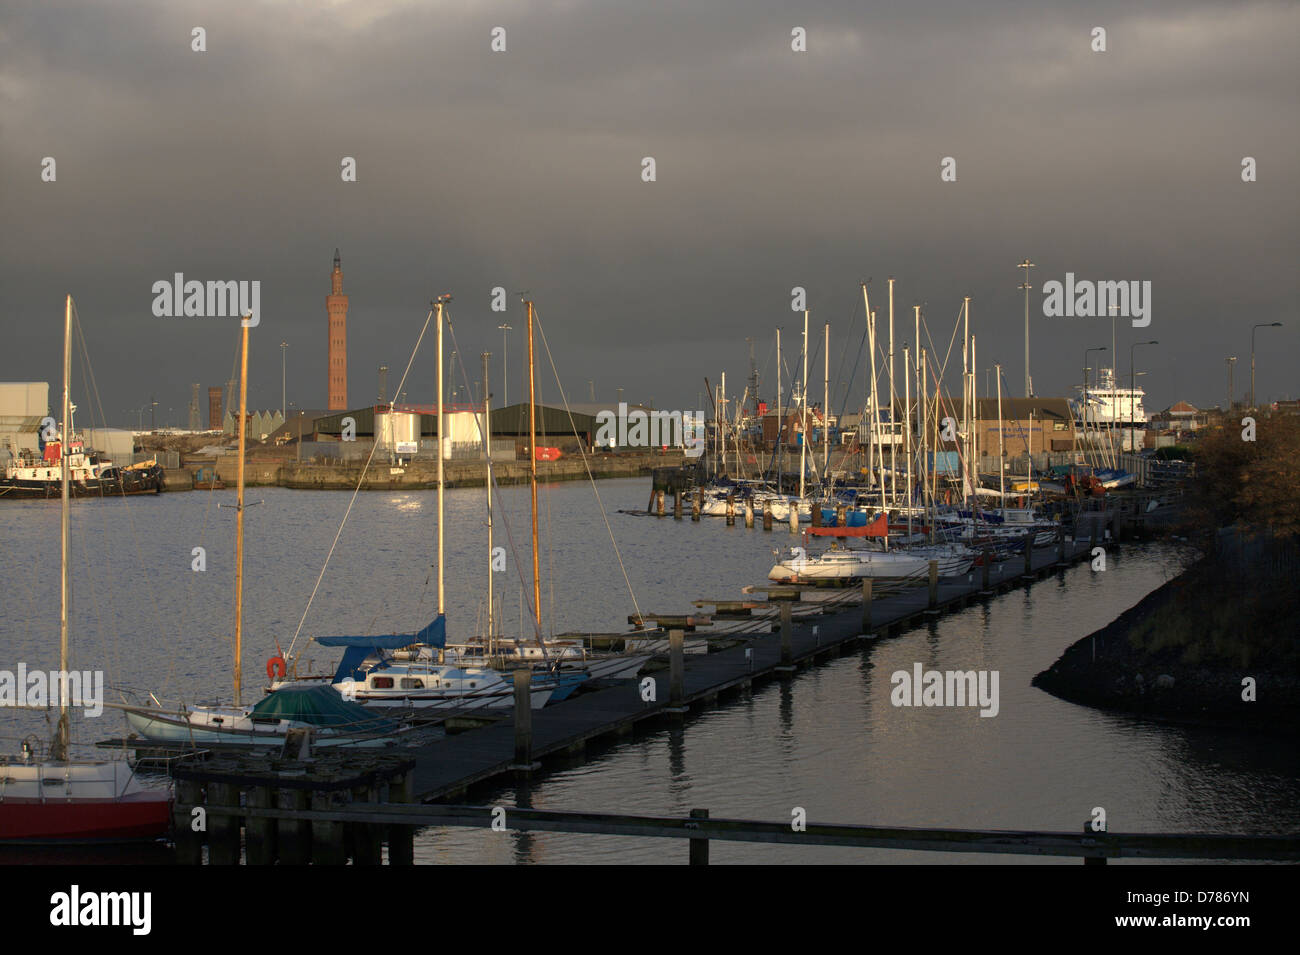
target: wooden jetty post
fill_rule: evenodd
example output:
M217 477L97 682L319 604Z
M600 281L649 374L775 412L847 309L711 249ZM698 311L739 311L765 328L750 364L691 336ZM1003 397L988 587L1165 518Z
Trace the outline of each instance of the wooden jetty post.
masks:
M238 865L240 861L240 821L238 816L210 814L207 820L209 852L209 863L213 865ZM233 785L223 782L210 782L207 787L207 804L211 806L238 807L240 803L239 792Z
M700 521L702 503L703 491L701 490L691 496L691 521L696 522Z
M811 508L811 527L819 528L823 525L822 512L819 502L814 501Z
M790 672L794 670L792 659L792 633L793 627L792 620L793 600L781 600L780 621L780 664L776 669L781 672Z
M862 594L861 624L862 634L870 634L872 627L872 579L868 577L863 577L861 586Z
M1107 864L1107 859L1103 856L1085 856L1082 863L1086 866L1103 866ZM1094 835L1090 822L1085 822L1083 828L1083 832L1088 836Z
M684 683L684 629L671 629L669 633L670 679L670 699L666 712L677 714L686 713L689 709L685 702Z
M798 504L792 502L789 506L789 526L792 533L797 533L799 529L799 523Z
M342 821L324 820L315 820L311 827L311 861L313 865L344 865L347 861L345 833L345 825ZM333 791L314 790L309 794L310 807L313 812L332 812L343 807L343 801L338 793Z
M726 500L726 526L734 526L735 522L735 507L734 492L729 491Z
M655 495L655 509L656 515L662 517L665 513L665 492L662 490L658 490Z
M414 828L406 825L389 825L387 834L388 844L388 859L390 865L412 865L414 861L413 845L414 837ZM388 802L398 804L410 804L413 800L412 774L409 770L389 780L388 788Z
M514 762L511 768L518 772L530 772L540 766L532 760L532 729L531 688L532 671L530 667L524 667L514 671Z
M276 820L269 817L249 816L245 822L245 854L248 865L273 865L276 858ZM246 795L246 803L249 808L266 809L273 808L274 797L273 790L267 785L249 788Z
M763 530L770 531L773 529L773 517L770 500L765 500L763 504L763 513L762 522Z
M178 779L176 783L176 798L173 810L173 826L175 842L175 858L178 865L197 865L201 863L203 838L201 832L195 831L193 809L199 807L203 800L201 785L196 781L188 779Z
M689 865L709 865L709 840L705 838L692 838L688 840L689 846ZM709 810L702 808L690 809L690 819L709 819Z
M674 489L673 494L673 498L674 502L673 507L673 515L675 520L683 520L683 511L682 492L678 489Z
M927 613L932 614L938 613L938 560L930 560L928 571L928 608Z
M746 498L744 509L744 526L751 529L754 527L755 517L752 502Z
M982 552L982 584L981 595L987 595L991 593L990 584L991 567L993 554L991 548L985 546Z
M1024 542L1024 560L1023 575L1026 579L1032 577L1032 559L1033 555L1034 531L1031 529L1026 531Z
M243 832L243 858L251 865L345 864L350 857L359 865L380 864L385 833L392 833L390 859L395 863L409 861L412 826L397 820L390 827L382 812L402 800L410 802L410 779L414 759L369 753L347 753L296 759L256 754L216 755L203 762L180 764L173 768L177 791L176 813L177 863L201 864L202 830L208 832L210 865L238 865L241 860L241 825ZM302 818L308 814L323 814L310 820ZM395 784L405 780L405 792ZM201 817L206 825L193 824Z
M277 825L277 852L281 865L301 865L309 862L312 830L312 824L306 821L283 819ZM308 792L303 789L280 789L276 795L277 808L295 811L308 810Z
M382 844L385 825L362 822L349 823L349 851L354 865L380 865L382 861ZM352 788L351 807L363 809L380 801L375 796L376 783L369 779Z
M1064 525L1060 524L1057 528L1057 564L1062 566L1066 564L1065 553L1065 536Z

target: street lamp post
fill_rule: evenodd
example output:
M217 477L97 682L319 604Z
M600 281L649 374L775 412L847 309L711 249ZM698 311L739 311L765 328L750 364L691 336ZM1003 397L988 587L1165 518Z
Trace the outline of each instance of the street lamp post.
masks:
M498 326L498 329L503 331L503 374L502 378L503 390L503 398L502 407L508 406L508 367L507 332L512 330L512 326L504 323Z
M1263 323L1257 324L1252 327L1251 345L1251 376L1250 399L1250 406L1253 410L1256 406L1255 385L1255 330L1261 327L1282 327L1282 322L1274 322L1272 323Z
M1229 414L1232 411L1234 387L1233 386L1233 374L1236 360L1238 359L1235 356L1224 359L1227 366L1228 382L1228 398L1226 410Z
M1025 281L1018 287L1024 291L1025 313L1025 354L1024 358L1025 372L1025 397L1032 397L1031 390L1029 335L1029 292L1032 287L1030 283L1030 271L1035 265L1027 258L1016 267L1025 269Z
M1130 350L1130 404L1129 427L1133 445L1132 450L1136 452L1136 432L1134 419L1135 393L1134 349L1142 345L1156 345L1159 341L1152 341L1132 343Z
M286 354L288 345L286 341L282 341L280 345L282 352L282 415L287 410L286 399Z

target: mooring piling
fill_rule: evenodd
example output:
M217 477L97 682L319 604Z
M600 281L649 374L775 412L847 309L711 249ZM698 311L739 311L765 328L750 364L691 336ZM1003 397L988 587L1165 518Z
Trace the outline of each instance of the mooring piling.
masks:
M528 773L539 766L532 761L532 723L531 690L532 670L528 667L523 667L514 671L514 721L515 739L514 754L515 760L512 768L517 772Z
M870 634L872 627L872 578L864 577L861 583L862 600L861 615L862 634Z

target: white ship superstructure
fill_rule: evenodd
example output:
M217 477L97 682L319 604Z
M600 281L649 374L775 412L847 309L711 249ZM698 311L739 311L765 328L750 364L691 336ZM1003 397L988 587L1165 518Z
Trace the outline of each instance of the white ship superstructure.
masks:
M1116 450L1137 451L1143 447L1147 420L1143 404L1144 392L1142 388L1121 386L1113 369L1103 368L1098 371L1098 381L1089 384L1086 390L1082 387L1077 388L1080 397L1070 401L1075 418L1077 437L1082 441L1086 436L1100 435L1104 441L1113 439Z

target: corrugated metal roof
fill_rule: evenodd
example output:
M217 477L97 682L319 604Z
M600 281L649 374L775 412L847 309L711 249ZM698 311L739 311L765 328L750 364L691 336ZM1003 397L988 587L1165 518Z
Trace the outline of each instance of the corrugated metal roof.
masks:
M597 429L595 416L574 411L571 419L566 409L540 405L536 409L536 430L539 435L573 435L575 430L581 435L594 435ZM525 402L494 410L491 414L491 429L493 434L521 436L529 434L529 407Z
M1014 398L1002 397L1001 402L1002 420L1028 420L1031 416L1037 420L1057 420L1072 421L1073 417L1066 398ZM981 420L998 420L998 400L994 398L977 398L975 405L976 417ZM951 407L960 408L961 402L953 402Z

